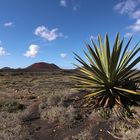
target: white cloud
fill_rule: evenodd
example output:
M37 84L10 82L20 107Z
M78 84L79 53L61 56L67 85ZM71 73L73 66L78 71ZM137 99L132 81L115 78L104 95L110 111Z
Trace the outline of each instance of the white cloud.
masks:
M6 27L10 27L13 26L13 23L11 22L8 22L4 23L5 28Z
M66 0L60 0L60 5L63 7L67 7L67 3Z
M136 33L140 32L140 19L137 19L135 23L134 24L127 27L129 29L133 32Z
M138 10L134 12L130 15L131 18L136 19L140 18L140 10Z
M63 58L66 58L67 56L67 54L66 53L62 53L59 55Z
M138 5L140 1L140 0L124 0L114 6L114 11L115 9L118 13L123 14L128 14L133 12Z
M34 44L31 44L28 49L24 55L24 56L29 57L36 57L37 53L38 55L39 46Z
M5 48L3 47L2 46L2 41L0 39L0 56L10 55L10 53L6 52Z
M0 56L10 55L10 53L7 53L5 49L6 48L0 47Z
M124 14L128 15L130 18L134 19L138 19L140 16L140 10L136 8L140 5L140 0L122 0L122 1L118 3L114 6L114 10L123 15Z
M74 11L76 11L80 9L80 4L77 3L76 0L68 0L70 1L66 0L60 0L60 6L65 7L69 7ZM69 3L68 4L68 2L69 2Z
M51 41L55 40L59 37L62 37L62 33L60 33L58 32L58 28L53 28L55 29L50 30L46 27L42 25L43 26L39 26L35 29L35 33L34 31L35 35L36 35L42 38L48 40L46 41Z
M115 5L114 10L123 15L124 14L129 15L127 16L131 19L135 19L136 21L131 25L130 25L127 27L125 28L129 31L125 34L125 37L129 37L137 33L140 33L140 9L138 9L138 8L140 4L140 0L121 0L121 2L119 2L119 3Z
M0 47L0 56L4 56L8 54L7 53L3 47Z

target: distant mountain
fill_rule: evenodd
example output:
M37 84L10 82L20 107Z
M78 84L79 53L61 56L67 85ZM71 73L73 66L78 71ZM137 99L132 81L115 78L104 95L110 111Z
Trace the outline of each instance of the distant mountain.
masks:
M61 70L57 65L53 64L51 64L43 62L37 62L39 63L35 63L25 68L26 70L35 71L52 71Z
M11 68L9 67L4 67L0 69L4 70L11 70Z

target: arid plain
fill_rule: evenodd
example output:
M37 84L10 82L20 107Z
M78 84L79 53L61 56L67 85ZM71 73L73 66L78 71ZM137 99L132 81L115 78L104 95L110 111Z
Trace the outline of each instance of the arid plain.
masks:
M120 119L113 115L112 117L107 120L101 117L100 113L90 110L90 111L82 108L82 100L78 100L86 93L86 90L79 90L74 88L77 83L69 77L73 74L73 70L56 70L49 72L40 72L19 70L10 72L10 70L6 71L4 70L0 72L0 140L113 140L117 139L132 140L140 140L140 126L136 122L131 120L125 121ZM140 112L139 108L134 108L138 111L137 116L140 116Z

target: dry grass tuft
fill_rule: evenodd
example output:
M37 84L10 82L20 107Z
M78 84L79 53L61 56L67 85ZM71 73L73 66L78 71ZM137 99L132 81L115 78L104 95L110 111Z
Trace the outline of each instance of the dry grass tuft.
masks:
M24 109L25 108L24 105L23 105L18 102L14 100L4 100L6 101L2 101L0 104L0 111L6 111L10 113L14 113Z
M48 109L44 110L41 114L41 118L44 120L48 120L50 122L56 122L64 124L68 124L74 120L76 115L76 110L72 107L74 106L70 106L67 108L60 106L61 107L53 106L55 107L51 107Z
M28 128L24 125L22 124L20 119L19 118L20 114L18 113L12 113L4 112L0 112L0 139L3 140L30 140L28 139L32 140L30 135L29 132Z

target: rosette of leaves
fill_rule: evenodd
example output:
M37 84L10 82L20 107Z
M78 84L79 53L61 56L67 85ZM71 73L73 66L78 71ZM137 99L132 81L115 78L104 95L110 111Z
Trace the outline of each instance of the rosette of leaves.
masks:
M140 61L140 50L139 43L136 44L133 48L129 49L129 46L132 39L132 36L124 46L124 39L120 40L119 33L116 34L115 40L112 47L110 47L109 39L107 34L106 33L104 41L103 43L102 39L100 35L98 37L98 45L93 41L95 40L91 40L91 44L86 44L86 45L88 52L84 51L85 56L87 60L83 59L78 55L74 53L75 55L75 59L81 64L79 65L75 64L80 72L75 73L72 77L78 81L79 83L77 87L77 88L86 89L88 92L85 94L84 99L85 97L87 103L92 103L93 108L104 108L104 109L108 108L112 110L113 108L122 107L126 109L130 114L131 112L128 106L139 104L140 100L140 91L139 87L140 79L140 71L135 68L136 66Z

